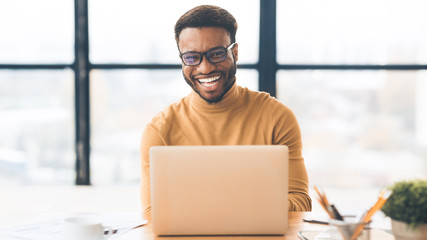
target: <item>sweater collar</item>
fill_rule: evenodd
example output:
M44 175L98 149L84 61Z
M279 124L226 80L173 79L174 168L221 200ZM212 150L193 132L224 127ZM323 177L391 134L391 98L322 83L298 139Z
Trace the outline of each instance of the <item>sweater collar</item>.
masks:
M207 102L202 98L193 90L190 95L190 103L192 107L199 111L212 112L218 112L227 110L233 106L239 100L240 96L240 88L234 83L230 90L226 93L221 101L217 103L209 103Z

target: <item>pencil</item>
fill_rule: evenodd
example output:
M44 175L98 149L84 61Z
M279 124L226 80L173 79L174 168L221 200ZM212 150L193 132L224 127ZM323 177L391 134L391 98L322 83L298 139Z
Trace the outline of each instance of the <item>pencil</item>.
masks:
M382 191L379 196L377 201L368 211L362 219L358 226L355 230L351 238L351 240L355 240L361 233L362 232L365 225L370 222L372 217L384 204L387 200L390 195L391 195L391 191Z
M335 219L334 214L330 208L329 210L329 202L325 194L323 192L323 195L315 185L314 187L313 187L317 194L318 194L318 198L317 199L324 210L326 211L330 218Z

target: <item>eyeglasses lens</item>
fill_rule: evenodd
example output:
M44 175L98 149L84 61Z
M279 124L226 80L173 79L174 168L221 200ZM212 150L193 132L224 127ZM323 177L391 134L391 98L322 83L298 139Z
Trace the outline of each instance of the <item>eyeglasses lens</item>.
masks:
M206 53L208 54L206 55L209 61L209 62L214 63L222 62L225 59L226 55L226 50L224 49L215 49L217 50L212 50Z
M201 58L201 54L199 53L186 53L182 55L182 58L185 64L188 65L196 65L200 63Z

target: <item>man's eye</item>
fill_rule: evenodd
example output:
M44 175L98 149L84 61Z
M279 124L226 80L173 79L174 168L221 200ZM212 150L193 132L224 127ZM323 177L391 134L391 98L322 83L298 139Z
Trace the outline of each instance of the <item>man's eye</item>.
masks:
M188 60L198 60L199 58L199 56L197 55L189 55L185 56L185 59Z
M213 51L209 53L209 57L215 57L213 58L218 57L222 57L224 55L224 51Z

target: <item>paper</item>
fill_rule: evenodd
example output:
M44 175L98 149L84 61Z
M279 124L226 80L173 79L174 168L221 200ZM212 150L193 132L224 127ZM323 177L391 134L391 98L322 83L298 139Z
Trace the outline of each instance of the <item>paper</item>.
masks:
M32 240L57 240L62 238L61 233L62 222L64 218L70 216L70 214L65 215L63 213L61 217L49 215L40 216L26 224L3 230L7 237L5 240L21 239ZM90 214L101 217L104 226L108 226L117 231L108 239L115 239L134 228L135 227L147 224L147 220L140 219L140 214L130 213L116 213L114 214ZM72 214L75 215L83 215L81 214Z
M10 229L6 229L5 233L7 236L12 237L23 239L40 240L54 240L61 239L60 233L61 229L61 223L62 219L52 219L48 221L43 221L31 223L24 225L18 226Z

